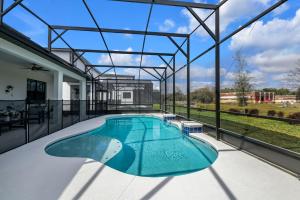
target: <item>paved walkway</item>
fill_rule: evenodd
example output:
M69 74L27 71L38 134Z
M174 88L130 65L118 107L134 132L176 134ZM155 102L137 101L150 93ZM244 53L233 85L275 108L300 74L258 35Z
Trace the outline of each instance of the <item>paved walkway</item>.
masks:
M156 178L148 178L129 175L115 170L91 159L77 158L66 158L49 156L43 151L46 145L60 138L84 132L97 127L104 123L104 117L100 117L79 123L48 136L1 155L0 156L0 200L9 200L20 199L24 200L69 199L120 199L124 200L147 199L173 199L187 200L192 199L214 199L218 200L227 199L254 199L273 200L277 199L292 200L300 198L300 181L296 178L274 167L251 156L235 149L204 134L194 136L204 139L209 142L218 149L219 153L218 159L211 167L201 171L183 176Z

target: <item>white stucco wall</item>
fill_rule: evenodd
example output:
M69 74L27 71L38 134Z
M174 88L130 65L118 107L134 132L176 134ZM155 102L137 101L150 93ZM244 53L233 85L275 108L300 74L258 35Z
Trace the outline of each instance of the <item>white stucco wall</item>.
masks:
M11 67L9 63L2 63L0 66L0 100L10 99L17 100L22 100L26 98L27 88L27 78L43 81L47 83L47 99L63 99L63 93L62 89L63 85L63 76L67 76L85 84L86 78L75 73L53 62L30 51L12 43L4 39L0 38L0 54L1 51L16 57L17 60L23 60L29 63L34 63L47 69L51 72L33 72L29 70L22 70L15 68ZM13 96L5 94L5 89L8 84L14 86ZM59 57L64 57L67 61L67 53ZM25 66L21 66L22 69Z
M23 66L18 66L17 64L7 63L1 60L0 61L0 99L3 100L22 100L26 99L27 93L27 79L32 79L41 81L46 82L47 86L47 90L46 88L47 93L46 97L47 99L51 99L53 95L53 75L49 72L41 72L22 69L20 69L25 67ZM11 93L7 94L5 92L7 85L10 85L14 87L13 91Z
M52 51L52 53L53 53L66 61L70 63L71 63L71 52L56 51ZM85 65L79 58L74 64L76 67L83 71L85 71ZM73 58L76 59L76 57Z
M52 53L58 56L66 61L70 63L71 62L70 59L70 53L68 52L62 52L52 51Z
M71 98L71 88L69 83L65 82L63 82L63 90L62 94L63 96L63 100L70 100Z
M83 71L85 71L85 64L80 60L78 60L74 63L76 67Z

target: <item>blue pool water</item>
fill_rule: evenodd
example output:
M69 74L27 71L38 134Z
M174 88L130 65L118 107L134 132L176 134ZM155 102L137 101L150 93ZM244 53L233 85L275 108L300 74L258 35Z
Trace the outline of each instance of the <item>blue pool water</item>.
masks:
M172 176L185 174L201 170L210 166L217 159L217 153L215 149L211 147L208 143L183 135L178 128L165 122L158 118L146 116L124 116L107 119L105 124L93 131L83 134L58 141L46 147L46 152L51 155L66 157L84 157L91 158L122 172L134 175L151 177L164 176Z

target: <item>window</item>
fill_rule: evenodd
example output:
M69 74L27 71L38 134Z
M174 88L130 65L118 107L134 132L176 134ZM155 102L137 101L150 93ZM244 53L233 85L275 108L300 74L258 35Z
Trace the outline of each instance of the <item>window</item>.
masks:
M131 97L131 93L129 92L123 92L123 99L130 99Z
M27 101L30 103L40 103L45 102L46 98L46 84L45 82L29 79L27 79Z

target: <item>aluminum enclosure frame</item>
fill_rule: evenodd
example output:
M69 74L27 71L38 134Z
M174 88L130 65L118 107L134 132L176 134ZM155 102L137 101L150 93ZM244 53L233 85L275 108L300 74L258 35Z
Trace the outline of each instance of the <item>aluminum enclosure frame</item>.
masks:
M82 1L96 27L84 27L52 25L48 23L25 5L23 4L22 0L16 0L4 10L4 0L0 0L0 27L3 27L3 18L16 7L19 6L31 14L48 27L48 44L47 49L50 53L52 50L52 44L59 39L65 44L72 53L72 59L71 63L75 68L74 64L77 60L81 60L83 63L82 57L86 52L105 53L109 54L111 64L108 70L102 72L96 77L94 77L90 70L97 67L96 65L85 65L85 73L89 74L92 80L97 80L102 76L112 69L113 69L117 81L116 68L130 68L130 67L139 69L139 81L140 79L140 70L142 70L149 74L161 83L164 81L165 85L165 99L167 92L167 78L173 76L173 112L175 112L175 82L176 72L186 67L187 73L187 118L190 119L190 64L210 51L215 49L215 85L216 125L217 139L221 139L220 124L220 45L224 42L250 25L289 0L280 0L272 6L259 14L237 29L223 38L220 38L220 7L224 5L229 0L224 0L216 4L197 3L184 1L158 0L113 0L122 3L138 3L149 4L150 8L146 27L144 31L131 30L113 29L104 28L100 26L89 6L85 0ZM174 6L186 8L194 17L199 22L199 26L189 34L185 34L161 32L156 32L148 31L148 26L151 15L152 5L162 5L172 7ZM102 33L109 33L132 34L144 35L143 47L141 52L136 52L116 51L109 49L106 41ZM106 50L78 49L74 49L63 37L64 34L70 30L77 31L87 31L98 32L105 45ZM163 64L167 65L164 68L151 66L142 66L142 61L139 66L119 66L114 64L111 54L115 54L113 53L124 54L141 55L141 61L144 55L152 55L159 56ZM194 58L190 59L190 37L199 27L203 27L205 31L209 34L214 41L214 44ZM163 37L167 37L174 45L177 49L175 53L152 52L144 52L145 38L149 35L153 35ZM176 70L176 65L175 58L178 52L181 52L186 58L186 64ZM202 20L195 12L192 8L212 10L211 14L206 19ZM210 29L205 22L215 13L215 33ZM181 44L176 43L174 37L185 38L184 42ZM171 58L168 63L162 56L170 56ZM167 75L167 68L171 68L172 72L168 77ZM157 68L164 69L164 73L158 73ZM186 43L187 47L185 50L181 48ZM147 70L148 69L152 69L154 73ZM58 30L63 30L59 34ZM53 32L55 36L53 40Z

